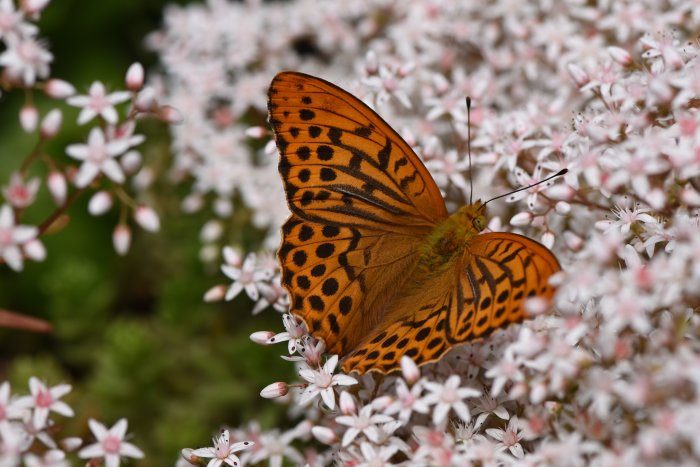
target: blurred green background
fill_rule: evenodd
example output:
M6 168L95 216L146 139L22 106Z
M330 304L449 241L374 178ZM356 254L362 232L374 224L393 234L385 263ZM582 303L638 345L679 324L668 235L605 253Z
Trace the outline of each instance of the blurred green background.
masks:
M199 261L199 231L208 214L187 215L180 212L180 199L188 188L169 185L163 173L150 192L148 201L161 215L162 231L154 235L135 228L131 250L125 258L115 255L110 237L118 219L118 209L98 218L87 215L87 197L79 200L68 212L72 221L57 234L43 237L49 255L44 263L27 262L21 274L0 266L0 307L51 321L55 332L45 335L0 328L0 380L11 380L13 393L27 393L27 379L34 374L50 385L66 382L73 385L73 392L64 399L77 411L76 419L66 419L58 438L75 434L88 439L87 418L93 417L110 426L119 418L128 417L131 440L147 453L142 465L173 465L181 448L208 446L212 435L221 425L238 425L254 419L269 427L283 425L283 408L258 397L262 386L289 375L291 366L279 358L280 348L267 348L251 343L247 336L256 330L281 328L280 314L269 309L252 318L252 302L243 294L231 303L203 304L202 295L214 284L228 282L223 274ZM144 36L160 27L163 7L174 1L148 0L93 1L79 0L53 0L38 23L54 57L52 76L70 81L84 94L93 80L104 81L109 89L121 88L128 65L138 60L148 71L157 68L157 57L144 49ZM17 114L25 98L21 91L4 93L0 99L0 184L5 185L35 142L35 137L21 132ZM138 132L148 136L147 146L139 148L147 160L165 168L170 157L167 127L157 122L143 122ZM78 109L65 111L62 135L46 149L59 160L67 161L63 147L86 139L87 128L75 125ZM21 221L28 223L42 222L55 208L46 194L43 180L40 198ZM232 235L252 239L243 249L257 249L254 231L241 236L242 225L234 227ZM37 104L43 114L53 103L38 96ZM47 172L42 164L34 164L31 174L40 177Z

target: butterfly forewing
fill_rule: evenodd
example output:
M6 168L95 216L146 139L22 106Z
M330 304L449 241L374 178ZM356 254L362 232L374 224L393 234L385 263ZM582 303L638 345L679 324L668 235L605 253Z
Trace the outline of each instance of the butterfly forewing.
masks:
M277 74L271 85L269 96L270 119L280 154L279 168L292 215L283 226L283 238L279 253L283 274L283 283L291 295L292 312L303 318L314 335L324 339L330 352L343 355L356 346L382 319L384 311L416 263L419 243L446 214L445 205L437 187L422 163L405 142L374 112L357 99L339 88L318 78L291 72Z
M319 223L329 222L357 227L365 227L386 231L404 232L412 226L428 228L447 216L444 202L437 187L422 163L405 142L373 111L352 95L321 79L293 72L285 72L277 75L271 84L269 96L270 120L281 156L279 165L290 209L301 217Z

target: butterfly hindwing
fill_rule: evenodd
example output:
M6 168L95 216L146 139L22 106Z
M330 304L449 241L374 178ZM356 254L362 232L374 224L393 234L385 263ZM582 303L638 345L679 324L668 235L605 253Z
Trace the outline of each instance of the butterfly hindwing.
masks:
M526 318L525 301L533 296L551 300L555 290L548 282L549 277L561 268L551 252L538 243L520 235L509 233L485 233L475 237L451 280L436 279L423 285L421 293L397 302L393 312L388 313L386 322L359 345L343 362L343 371L389 371L398 367L401 357L406 355L419 364L437 360L453 346L485 337L498 329ZM403 319L395 319L401 314L403 309Z

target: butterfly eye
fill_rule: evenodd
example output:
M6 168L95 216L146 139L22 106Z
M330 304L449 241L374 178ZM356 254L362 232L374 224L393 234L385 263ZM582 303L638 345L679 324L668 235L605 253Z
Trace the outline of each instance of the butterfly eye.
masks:
M482 231L486 226L486 222L485 217L480 215L475 218L474 218L472 222L474 227L479 231Z

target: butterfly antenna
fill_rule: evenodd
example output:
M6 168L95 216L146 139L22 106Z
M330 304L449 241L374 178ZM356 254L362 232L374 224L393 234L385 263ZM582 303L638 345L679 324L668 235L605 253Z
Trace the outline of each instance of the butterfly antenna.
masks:
M471 103L471 99L468 95L466 98L467 116L467 129L468 139L467 143L468 157L469 169L470 189L469 204L471 205L473 202L473 185L472 168L471 151L470 147L471 139L471 128L470 117Z
M492 201L508 196L521 191L529 189L533 187L547 182L550 180L563 175L567 173L569 169L565 168L554 174L548 177L533 184L523 187L517 189L512 191L495 197L490 199L484 203L479 207L479 210L482 210L486 205Z

